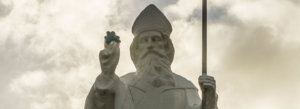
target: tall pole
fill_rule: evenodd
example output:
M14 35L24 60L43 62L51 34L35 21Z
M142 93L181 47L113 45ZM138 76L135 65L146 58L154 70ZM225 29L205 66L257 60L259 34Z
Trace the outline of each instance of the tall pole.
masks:
M203 18L202 19L202 75L207 75L207 0L203 0L203 10L202 14Z
M203 8L202 11L202 74L203 76L207 75L207 0L203 0L202 7ZM202 91L202 109L206 109L206 92L207 92L205 88L203 88Z

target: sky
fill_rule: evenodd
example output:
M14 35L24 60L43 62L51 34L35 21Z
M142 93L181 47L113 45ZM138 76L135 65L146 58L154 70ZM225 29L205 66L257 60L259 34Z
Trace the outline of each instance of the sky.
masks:
M172 71L192 81L198 87L197 79L201 74L201 17L202 0L75 0L0 0L0 109L83 109L86 97L95 79L101 72L98 56L100 50L104 48L104 37L107 31L115 31L122 41L120 45L121 55L116 74L120 76L136 70L130 58L129 47L133 38L131 27L138 14L149 4L155 4L169 19L173 27L171 36L175 49L175 55L172 67ZM299 109L300 95L300 44L300 0L208 0L208 74L215 77L217 86L217 92L219 96L218 106L221 109Z

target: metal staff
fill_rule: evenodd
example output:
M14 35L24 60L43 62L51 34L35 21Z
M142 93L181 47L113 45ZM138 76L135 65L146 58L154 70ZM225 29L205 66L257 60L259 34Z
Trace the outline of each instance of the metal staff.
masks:
M203 8L202 11L202 76L207 75L207 0L203 0L202 7ZM202 93L202 109L206 109L206 89L203 88Z

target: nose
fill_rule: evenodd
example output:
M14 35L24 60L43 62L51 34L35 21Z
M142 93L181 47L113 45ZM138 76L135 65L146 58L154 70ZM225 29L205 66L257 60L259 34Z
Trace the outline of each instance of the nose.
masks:
M147 49L152 50L154 48L153 41L152 40L148 40L147 43Z

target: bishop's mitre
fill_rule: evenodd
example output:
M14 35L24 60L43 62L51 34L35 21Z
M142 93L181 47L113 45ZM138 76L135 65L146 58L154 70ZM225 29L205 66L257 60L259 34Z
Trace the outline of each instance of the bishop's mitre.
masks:
M134 36L138 36L141 33L147 31L159 31L165 34L170 35L172 31L172 27L169 21L166 17L155 5L151 4L150 4L142 11L136 19L132 27L132 32Z

